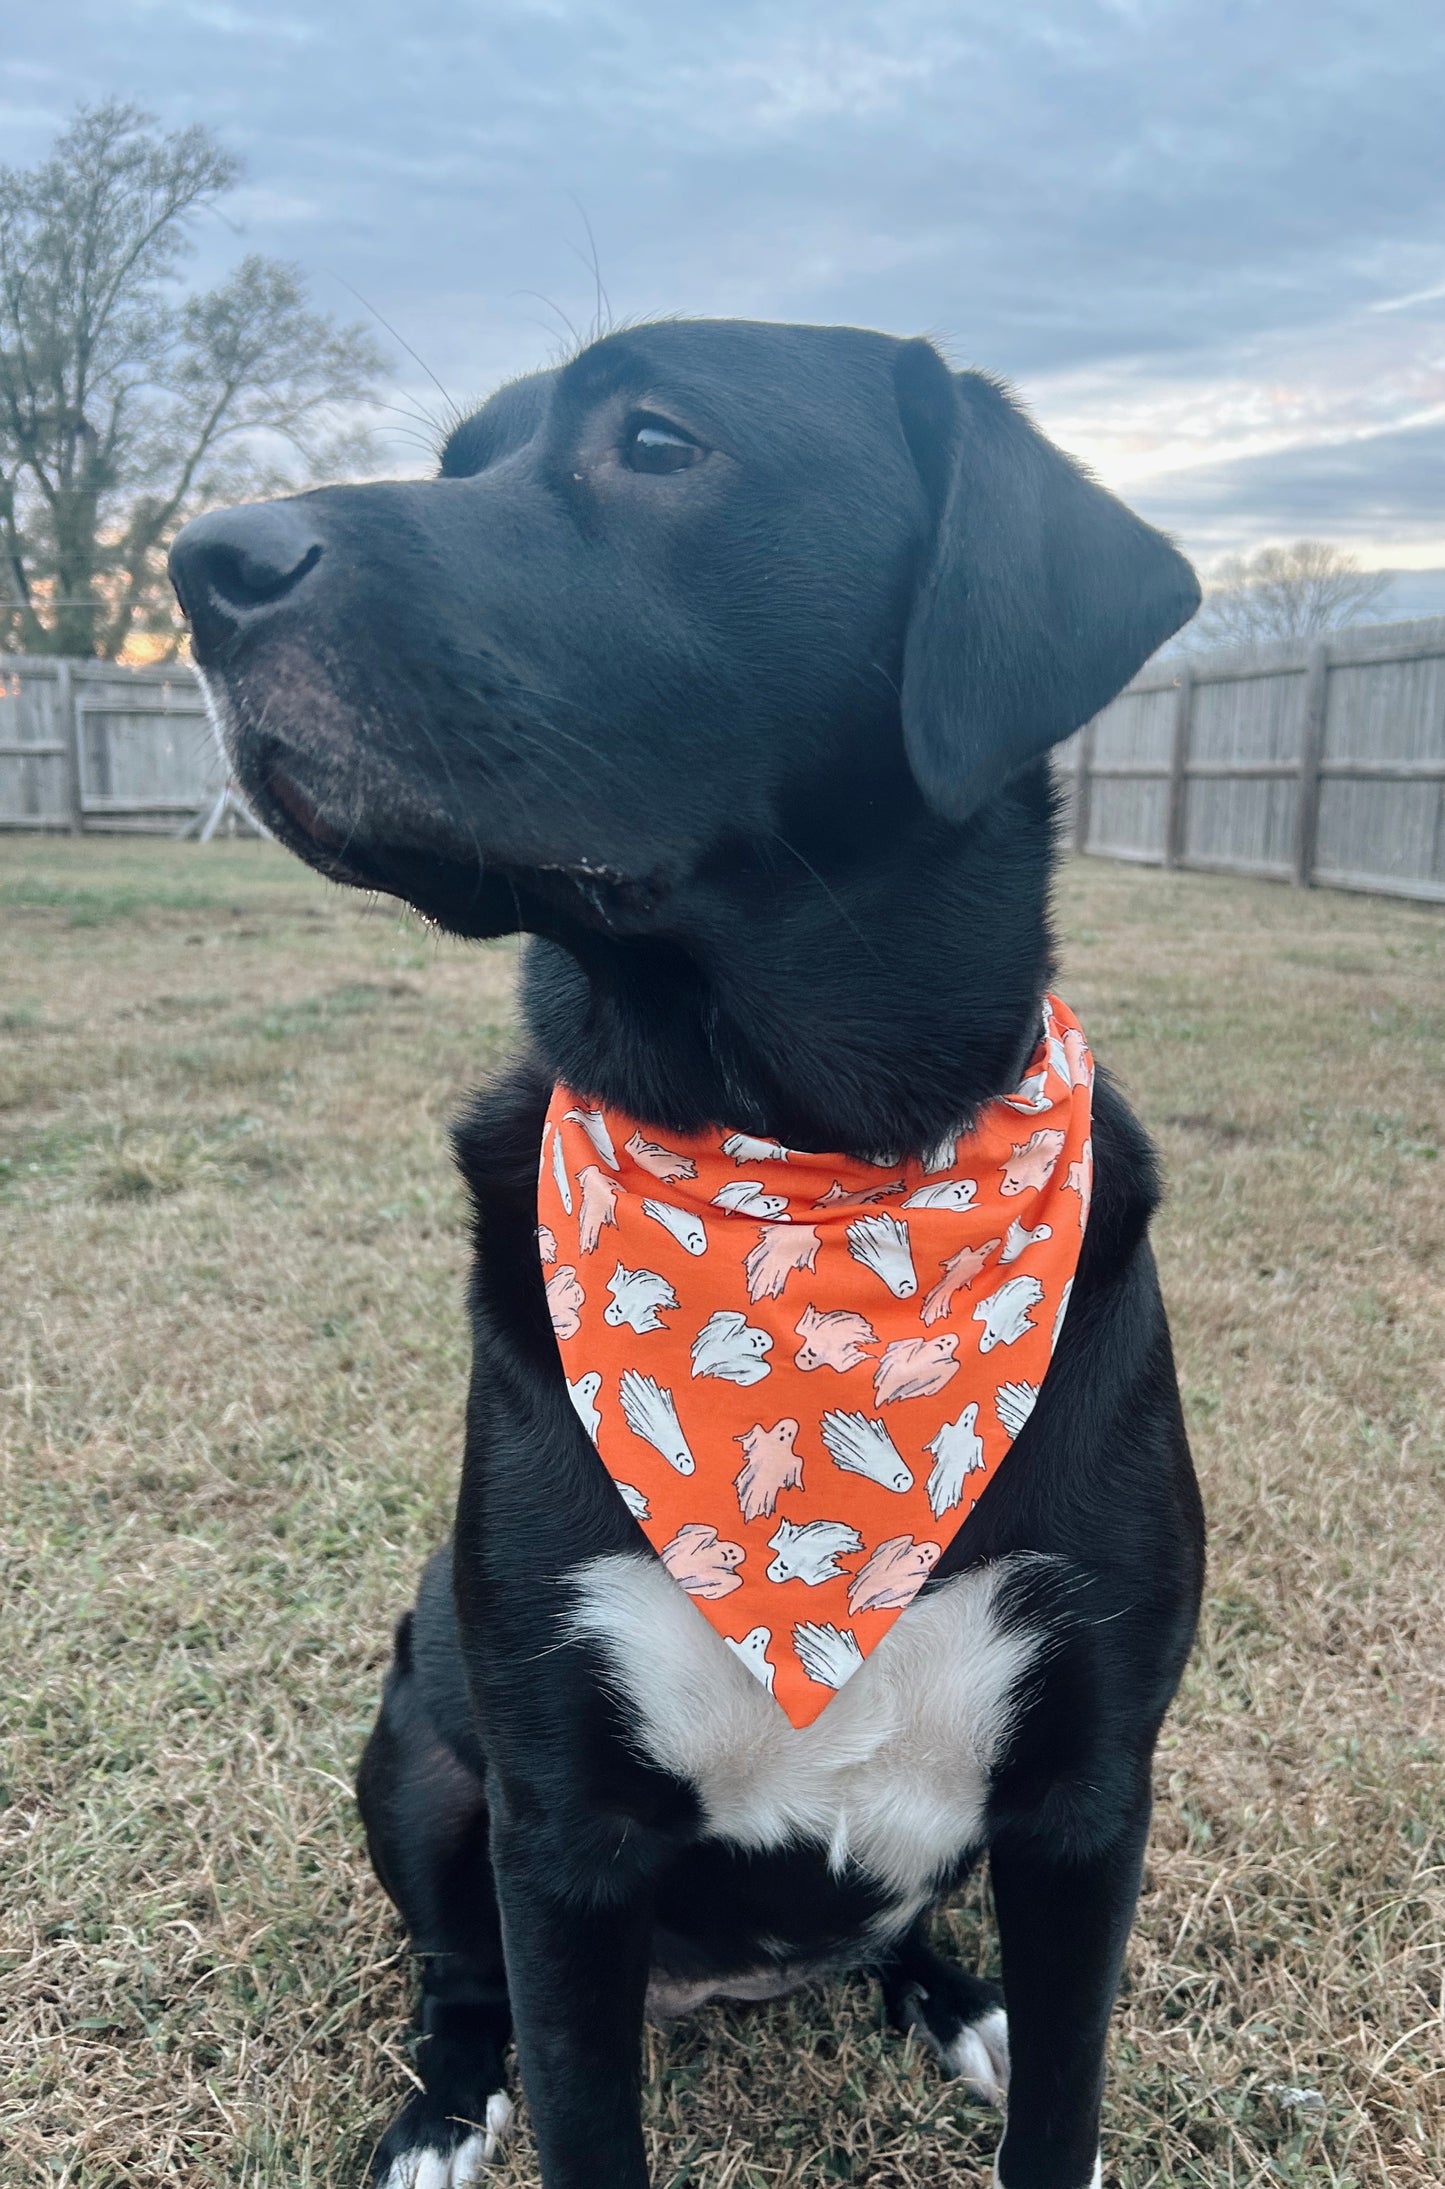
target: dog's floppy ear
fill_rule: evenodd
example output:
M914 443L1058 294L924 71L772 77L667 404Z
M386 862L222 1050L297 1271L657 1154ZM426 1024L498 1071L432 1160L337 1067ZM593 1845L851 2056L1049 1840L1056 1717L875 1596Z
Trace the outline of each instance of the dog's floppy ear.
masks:
M1138 519L1043 437L1001 389L976 373L954 375L928 341L902 343L894 368L900 423L934 511L934 538L917 585L906 633L901 691L902 724L909 763L929 803L947 818L963 820L1014 771L1074 731L1112 699L1147 658L1194 613L1201 595L1192 569L1163 536Z

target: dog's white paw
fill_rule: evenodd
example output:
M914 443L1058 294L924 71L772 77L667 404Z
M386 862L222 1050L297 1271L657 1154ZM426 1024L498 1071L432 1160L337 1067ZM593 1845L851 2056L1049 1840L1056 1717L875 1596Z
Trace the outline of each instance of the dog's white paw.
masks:
M949 2044L938 2049L941 2062L950 2074L959 2078L974 2096L1002 2111L1006 2102L1010 2068L1007 2015L1002 2008L995 2008L979 2021L963 2027Z
M975 2021L955 2023L953 2035L946 2037L936 2024L941 2018L934 2005L931 2021L924 2005L928 1995L915 1988L905 2000L903 2026L931 2050L947 2075L960 2079L973 2097L1002 2111L1006 2102L1010 2069L1007 2015L1001 2005L988 2010Z
M514 2106L505 2092L497 2091L488 2098L482 2125L449 2150L421 2146L403 2154L393 2161L378 2189L477 2189L485 2170L498 2155L514 2122Z

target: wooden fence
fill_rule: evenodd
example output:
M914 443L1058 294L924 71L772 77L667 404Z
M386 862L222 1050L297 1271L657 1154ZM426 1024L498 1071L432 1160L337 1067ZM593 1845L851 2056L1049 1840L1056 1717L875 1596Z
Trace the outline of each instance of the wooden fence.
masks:
M132 668L101 661L0 655L0 828L176 833L189 818L214 807L226 788L226 769L208 720L194 671L187 665Z
M1061 752L1075 849L1105 856L1329 885L1445 902L1445 623L1445 619L1343 631L1307 647L1278 646L1153 663ZM225 789L225 771L190 667L124 668L108 663L0 655L0 828L172 831L215 804Z
M1070 794L1072 843L1077 850L1123 859L1252 875L1445 902L1445 619L1340 631L1307 646L1281 645L1157 661L1059 752Z

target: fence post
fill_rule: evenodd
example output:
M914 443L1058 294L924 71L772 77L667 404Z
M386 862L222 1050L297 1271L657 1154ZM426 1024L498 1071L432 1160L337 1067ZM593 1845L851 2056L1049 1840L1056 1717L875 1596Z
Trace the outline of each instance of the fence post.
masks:
M80 833L83 828L83 760L79 743L79 722L75 704L76 696L70 660L61 656L56 662L56 692L55 696L57 731L66 751L67 795L70 834Z
M1094 721L1090 720L1079 734L1073 821L1073 851L1080 854L1087 850L1089 828L1095 729Z
M1312 644L1307 657L1297 792L1293 880L1295 887L1311 886L1316 858L1321 777L1320 768L1325 730L1328 666L1327 642L1321 638Z
M1194 680L1193 665L1184 663L1178 676L1171 742L1163 864L1168 869L1176 869L1180 864L1184 845L1185 807L1187 788L1186 770L1190 737Z

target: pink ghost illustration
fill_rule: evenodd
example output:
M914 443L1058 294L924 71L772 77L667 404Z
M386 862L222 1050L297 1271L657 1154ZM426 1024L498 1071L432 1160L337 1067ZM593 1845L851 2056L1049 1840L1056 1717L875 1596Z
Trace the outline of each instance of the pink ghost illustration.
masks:
M1074 1087L1092 1085L1092 1066L1084 1036L1079 1028L1068 1028L1062 1038L1062 1044L1068 1064L1071 1083Z
M586 1297L573 1265L561 1265L547 1282L545 1288L549 1312L556 1337L560 1342L575 1336L580 1328L580 1310Z
M906 1533L881 1543L850 1583L848 1599L850 1617L869 1610L895 1609L908 1605L941 1555L941 1546L933 1542L917 1542Z
M793 1448L799 1428L798 1420L785 1417L768 1430L759 1423L735 1440L742 1446L746 1463L734 1480L742 1516L746 1522L773 1514L780 1491L803 1486L803 1459Z
M813 1205L818 1208L867 1206L904 1193L907 1189L907 1179L902 1178L851 1191L846 1190L836 1179L826 1193L814 1201Z
M724 1597L742 1586L742 1577L734 1569L743 1563L745 1553L742 1545L718 1539L716 1528L699 1523L687 1523L660 1553L661 1559L673 1579L690 1595L712 1600Z
M999 1192L1005 1196L1014 1196L1029 1190L1040 1190L1051 1176L1065 1143L1066 1135L1062 1130L1041 1128L1033 1133L1027 1142L1014 1144L1011 1159L1003 1167Z
M808 1224L788 1224L762 1225L757 1243L744 1260L750 1301L781 1296L790 1275L799 1270L813 1271L821 1242L818 1230Z
M696 1178L696 1165L694 1161L644 1137L639 1131L632 1134L625 1144L626 1150L638 1165L664 1184Z
M1092 1141L1091 1137L1085 1141L1079 1160L1070 1164L1067 1172L1064 1190L1074 1192L1080 1197L1080 1228L1086 1227L1091 1201L1093 1177L1093 1158Z
M795 1354L795 1363L800 1369L811 1370L826 1366L842 1373L871 1359L865 1348L878 1342L876 1333L863 1316L850 1311L838 1310L821 1313L809 1304L795 1328L803 1343Z
M545 1264L555 1264L557 1260L557 1243L554 1233L547 1225L539 1224L536 1231L540 1260Z
M942 1389L958 1371L959 1363L953 1358L958 1342L956 1335L949 1333L933 1338L897 1340L887 1345L875 1372L875 1400L879 1407L904 1399L932 1396Z
M926 1326L930 1326L950 1312L955 1296L960 1289L967 1290L986 1265L988 1258L1003 1242L995 1237L977 1248L965 1248L941 1263L943 1274L926 1295L921 1311L921 1319Z
M577 1174L582 1196L579 1218L579 1246L584 1255L596 1251L604 1226L616 1226L616 1205L619 1194L624 1190L619 1183L596 1165L587 1165Z

